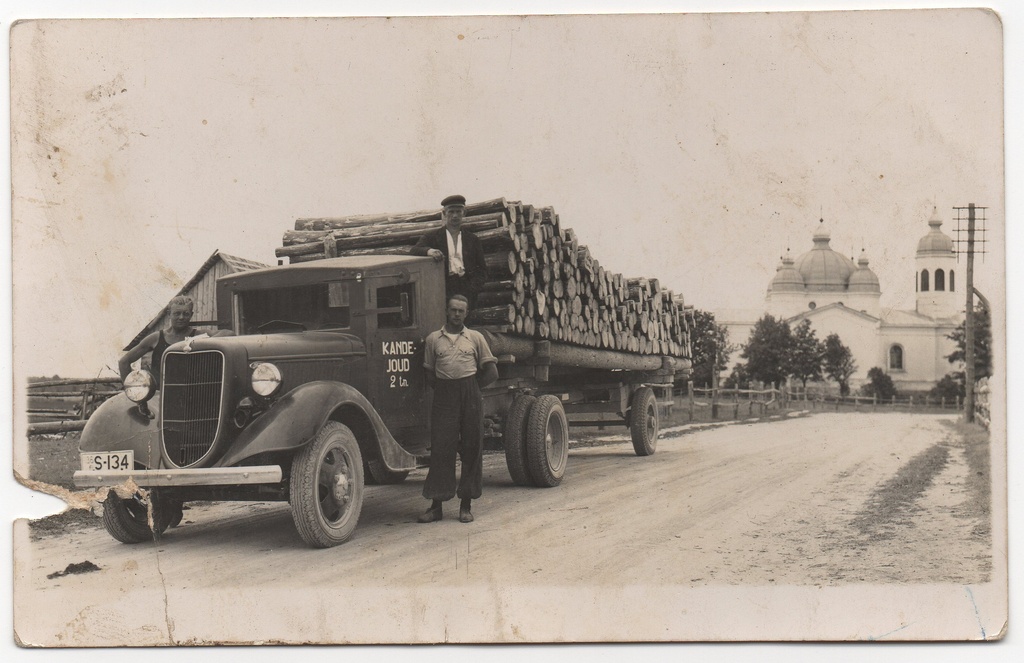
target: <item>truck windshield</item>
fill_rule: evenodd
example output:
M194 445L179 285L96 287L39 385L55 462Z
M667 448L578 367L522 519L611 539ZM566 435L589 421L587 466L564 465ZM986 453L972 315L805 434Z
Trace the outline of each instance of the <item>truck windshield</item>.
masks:
M240 330L242 334L248 334L328 329L347 329L350 325L350 309L347 283L335 283L315 284L291 287L245 291L238 293L238 313L240 317Z

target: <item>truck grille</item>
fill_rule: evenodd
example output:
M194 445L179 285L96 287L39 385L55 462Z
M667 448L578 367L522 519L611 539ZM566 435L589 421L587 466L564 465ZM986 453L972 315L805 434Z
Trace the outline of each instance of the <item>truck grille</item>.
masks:
M168 459L177 467L186 467L196 463L208 453L216 439L221 419L221 409L224 369L224 357L219 351L200 351L187 353L166 353L164 357L162 387L163 444Z

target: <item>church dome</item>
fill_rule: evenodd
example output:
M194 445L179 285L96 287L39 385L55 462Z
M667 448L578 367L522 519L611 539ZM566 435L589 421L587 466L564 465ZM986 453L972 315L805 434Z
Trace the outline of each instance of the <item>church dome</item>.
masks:
M854 292L880 292L880 284L877 276L868 266L868 261L866 253L863 249L857 263L858 267L849 278L849 291Z
M801 255L796 261L795 268L799 273L808 290L815 291L834 291L845 290L850 277L857 269L852 260L833 250L829 246L830 236L821 219L819 228L813 237L814 246L811 250Z
M928 255L948 255L954 252L953 243L951 238L941 231L942 222L937 213L937 210L933 210L932 218L928 221L930 228L929 233L922 237L918 243L917 256Z
M803 278L794 266L794 261L788 252L777 269L777 272L770 285L769 290L775 292L804 292L805 286Z

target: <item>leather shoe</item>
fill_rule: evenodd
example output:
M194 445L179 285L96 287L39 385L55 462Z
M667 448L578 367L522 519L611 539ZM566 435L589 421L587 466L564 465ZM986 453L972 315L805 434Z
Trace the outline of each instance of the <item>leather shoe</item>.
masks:
M418 523L429 523L442 520L443 516L442 508L438 507L429 507L425 512L418 517Z
M463 505L460 509L459 517L459 521L463 523L468 523L473 522L474 518L469 507Z

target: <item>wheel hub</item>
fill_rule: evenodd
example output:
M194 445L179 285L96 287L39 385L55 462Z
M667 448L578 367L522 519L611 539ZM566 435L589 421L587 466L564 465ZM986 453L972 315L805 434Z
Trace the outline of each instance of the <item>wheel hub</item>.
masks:
M350 483L348 477L344 472L339 471L334 475L332 483L332 491L335 502L340 506L344 506L348 499L349 487Z

